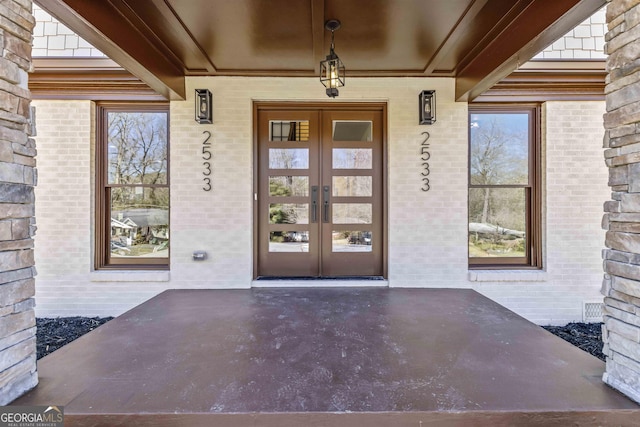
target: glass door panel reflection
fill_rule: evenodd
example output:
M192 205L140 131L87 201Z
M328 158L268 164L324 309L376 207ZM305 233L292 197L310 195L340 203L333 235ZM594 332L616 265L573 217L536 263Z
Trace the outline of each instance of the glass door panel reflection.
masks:
M269 169L309 169L309 149L293 148L269 148Z
M332 178L332 193L333 197L372 197L372 176L338 176L334 175Z
M301 121L297 121L270 121L270 141L294 141L307 142L309 139L310 126L308 120Z
M332 252L372 252L372 231L336 231L334 230L332 234Z
M305 252L309 252L309 231L270 231L269 248L269 252L287 252L292 253Z
M309 197L309 176L269 176L269 196L288 196Z
M333 120L333 141L349 141L372 142L372 133L373 123L370 121L359 121Z

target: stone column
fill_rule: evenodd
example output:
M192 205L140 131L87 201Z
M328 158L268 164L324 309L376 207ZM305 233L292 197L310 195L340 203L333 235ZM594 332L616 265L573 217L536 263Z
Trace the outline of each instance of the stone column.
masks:
M605 90L607 111L604 117L605 133L604 142L606 163L609 168L609 182L613 199L604 203L603 227L606 231L606 248L603 252L605 274L602 289L605 299L603 337L605 344L604 352L607 358L603 381L640 403L640 3L636 0L609 0L607 7L608 32L606 36L606 44L608 76Z
M36 183L35 157L36 153L34 140L30 138L30 93L27 88L28 74L31 67L31 41L35 21L31 12L32 0L5 0L0 3L0 405L7 404L37 384L34 301L34 278L35 274L33 244L33 237L35 230L34 207L34 187Z

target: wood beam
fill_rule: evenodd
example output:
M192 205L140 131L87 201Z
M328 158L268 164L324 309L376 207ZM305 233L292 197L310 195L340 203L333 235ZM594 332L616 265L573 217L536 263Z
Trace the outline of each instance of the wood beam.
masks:
M581 22L586 19L605 4L605 0L534 0L527 7L525 11L512 19L508 26L477 54L458 72L456 80L456 101L471 101L490 88L540 51L564 35L574 27L576 22ZM532 20L533 15L536 19Z
M438 49L435 55L431 59L424 70L424 74L429 75L436 69L440 63L450 52L463 34L467 26L475 19L487 2L489 0L474 0L469 6L463 15L448 35L445 41Z
M184 71L170 58L153 43L126 17L113 5L120 0L108 0L87 2L83 0L37 0L38 4L49 13L64 23L75 32L141 80L158 93L167 99L186 99Z

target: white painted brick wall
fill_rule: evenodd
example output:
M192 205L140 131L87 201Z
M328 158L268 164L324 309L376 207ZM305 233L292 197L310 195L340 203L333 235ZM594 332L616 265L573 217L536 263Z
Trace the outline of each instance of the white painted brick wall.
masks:
M169 273L142 273L124 278L113 272L91 272L92 171L93 151L92 103L82 101L73 103L37 101L38 111L39 184L36 205L39 228L36 244L38 315L117 315L166 288L246 288L251 287L253 258L253 113L252 100L300 100L329 102L316 78L288 78L196 77L187 79L187 100L171 102L171 269ZM608 198L607 173L602 160L602 102L546 104L548 123L545 133L547 149L546 237L546 272L521 274L515 271L492 277L485 272L472 273L477 280L469 280L467 258L467 104L454 102L454 87L452 79L385 78L355 79L349 79L336 101L388 101L389 285L396 287L472 287L530 319L542 323L558 323L581 319L583 299L600 299L602 232L599 227L603 201ZM194 122L193 89L206 87L213 92L214 125L200 125ZM437 89L437 123L431 126L417 126L417 96L422 89ZM423 130L431 133L431 192L420 192L420 144ZM212 133L213 191L202 191L202 143L205 129ZM205 262L193 262L190 256L194 250L205 250L209 256ZM66 170L74 179L62 181L57 174ZM71 247L73 258L56 247ZM72 123L60 126L63 117L72 118ZM73 227L59 227L69 217Z

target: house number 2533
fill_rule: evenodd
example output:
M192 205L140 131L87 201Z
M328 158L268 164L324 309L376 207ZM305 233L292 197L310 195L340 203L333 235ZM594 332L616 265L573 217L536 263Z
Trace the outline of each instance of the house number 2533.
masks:
M422 191L426 192L430 190L430 181L428 177L430 174L430 167L429 163L430 157L430 153L429 151L430 147L428 141L430 137L429 133L425 131L421 133L424 137L424 138L421 144L420 157L422 167L421 176L422 185L421 188Z
M211 132L207 131L202 132L207 135L205 139L202 143L202 159L204 160L203 165L204 169L202 170L204 186L201 188L205 191L211 191L212 188L210 175L212 174L211 163L212 156L212 152L210 150L212 144L208 141L211 137Z

